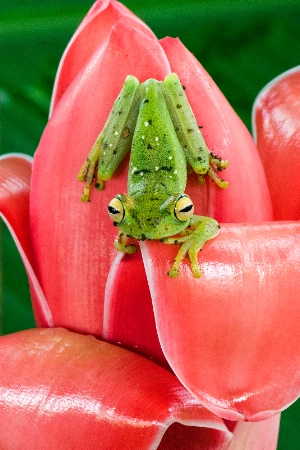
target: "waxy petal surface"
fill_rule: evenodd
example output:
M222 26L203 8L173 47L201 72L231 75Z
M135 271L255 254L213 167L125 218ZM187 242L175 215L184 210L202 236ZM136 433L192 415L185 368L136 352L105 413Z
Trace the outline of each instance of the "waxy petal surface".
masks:
M188 263L184 261L177 279L171 279L166 274L178 249L163 244L146 241L141 245L152 297L159 338L166 358L181 382L210 410L224 418L231 420L264 420L285 408L300 395L300 335L299 331L300 309L299 295L300 279L300 223L287 223L278 224L252 225L223 225L217 238L206 243L198 259L204 273L200 279L193 278Z
M45 298L35 274L34 262L30 237L29 204L30 181L32 164L31 160L28 156L19 154L11 154L0 157L0 213L8 228L16 244L23 262L30 281L31 292L33 308L36 320L40 326L52 326L52 317Z
M258 422L238 422L235 428L233 438L230 443L227 450L276 450L277 448L278 435L280 422L280 414L266 420Z
M127 165L124 161L112 180L106 182L104 191L98 192L93 190L90 203L84 203L80 200L83 186L77 179L77 174L105 122L113 103L119 92L128 73L143 81L151 76L161 80L169 71L169 65L158 42L138 30L119 23L113 28L108 43L95 53L85 68L66 92L56 108L46 128L34 158L30 201L31 233L37 267L37 274L51 309L55 326L61 326L81 332L101 336L103 323L103 301L108 272L116 254L113 244L117 231L107 213L107 204L116 194L126 192L127 188Z
M264 165L272 200L275 218L277 220L300 220L300 180L298 175L300 170L300 160L299 156L300 148L300 65L276 78L263 89L255 101L253 113L253 122L259 151Z
M205 70L195 58L183 45L178 39L166 38L160 41L171 65L171 70L177 73L182 83L186 88L185 92L187 96L210 151L229 161L229 167L221 174L229 183L228 189L224 190L219 189L208 180L209 186L208 193L204 193L206 188L195 186L193 190L188 190L197 207L198 201L197 196L202 197L200 201L201 209L196 208L196 213L213 217L220 222L246 222L267 221L272 219L272 210L269 193L263 168L251 135L219 89ZM208 199L206 205L203 201L203 197Z
M119 252L113 263L108 277L105 294L104 311L103 337L106 341L115 343L143 355L164 367L169 369L169 365L162 351L156 329L151 296L143 262L140 250L131 255L125 255Z
M30 450L34 448L42 450L55 449L107 449L124 450L160 449L169 450L176 448L176 439L179 426L182 442L190 449L199 448L205 440L215 444L204 448L226 450L231 435L223 421L206 410L183 388L174 375L147 360L128 351L97 340L93 337L79 335L63 329L35 329L1 337L0 354L1 369L0 378L0 436L1 448ZM162 446L158 445L164 435ZM171 424L170 434L166 431ZM172 425L176 420L180 423Z
M58 69L53 92L50 111L50 115L64 92L85 66L94 53L98 51L105 43L108 38L112 27L117 24L121 20L129 26L134 26L142 31L150 37L155 37L152 32L142 21L123 5L116 1L112 0L97 0L94 4L83 20L74 34L63 55ZM114 68L109 69L113 72Z
M29 236L29 196L31 172L32 162L29 157L19 154L8 154L0 157L0 203L1 213L14 232L20 247L20 252L22 251L32 263L32 251Z

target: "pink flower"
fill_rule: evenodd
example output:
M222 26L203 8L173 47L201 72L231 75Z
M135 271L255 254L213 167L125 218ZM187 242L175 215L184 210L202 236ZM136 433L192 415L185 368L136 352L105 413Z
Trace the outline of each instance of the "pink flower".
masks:
M204 69L177 39L166 38L159 42L145 25L117 1L101 1L95 3L75 34L65 53L57 75L50 118L34 158L30 189L30 162L18 156L3 157L0 165L1 211L13 233L28 273L37 326L55 329L30 330L1 338L0 357L2 370L0 376L0 441L7 448L88 448L126 448L190 448L225 449L249 448L254 449L276 448L279 413L299 396L300 382L299 330L300 304L297 300L300 266L300 226L298 222L272 222L274 206L275 219L296 220L299 202L296 177L291 180L295 185L287 203L285 189L288 164L298 165L295 148L299 147L299 130L294 125L298 113L295 98L300 99L295 77L299 79L299 71L293 71L264 91L256 102L257 142L263 163L247 130ZM106 182L104 192L92 192L90 204L80 202L82 187L75 176L104 124L112 105L127 75L134 75L142 82L148 78L162 79L172 71L178 74L209 148L231 162L226 174L230 187L223 192L207 181L201 188L191 175L186 191L193 198L197 213L213 217L223 224L219 236L205 245L200 257L203 276L195 280L185 260L178 279L170 279L166 274L177 249L159 242L143 242L135 255L116 254L113 244L116 231L106 213L107 203L117 192L126 192L127 164L122 164L114 178ZM272 156L280 145L283 162Z

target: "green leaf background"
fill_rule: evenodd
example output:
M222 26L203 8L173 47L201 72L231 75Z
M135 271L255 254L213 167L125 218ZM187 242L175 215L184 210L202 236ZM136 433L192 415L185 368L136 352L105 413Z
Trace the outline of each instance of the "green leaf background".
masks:
M247 126L251 128L251 107L256 96L266 83L282 72L300 63L300 1L252 0L201 0L188 2L184 0L124 0L124 4L130 8L150 26L159 38L169 35L174 37L178 36L209 72ZM47 121L48 110L55 72L61 55L72 34L93 2L86 0L9 0L1 5L0 26L0 153L21 152L33 155ZM2 333L8 333L34 326L28 290L28 284L22 263L6 228L2 225L2 279L3 283L2 306ZM278 450L300 450L300 405L298 401L283 413Z

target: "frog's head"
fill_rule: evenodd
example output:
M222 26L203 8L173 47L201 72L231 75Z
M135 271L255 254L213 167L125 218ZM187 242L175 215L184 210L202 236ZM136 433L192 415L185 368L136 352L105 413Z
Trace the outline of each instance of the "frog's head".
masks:
M140 240L151 239L160 239L172 236L185 229L188 225L194 211L194 206L189 196L185 194L180 194L162 199L162 195L148 194L136 195L134 198L128 195L118 195L112 199L108 206L108 212L115 225L126 235Z

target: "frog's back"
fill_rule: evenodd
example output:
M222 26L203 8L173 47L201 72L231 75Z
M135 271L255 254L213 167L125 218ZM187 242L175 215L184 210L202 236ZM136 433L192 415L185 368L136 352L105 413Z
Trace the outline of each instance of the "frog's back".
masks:
M128 179L128 194L133 195L136 193L162 191L169 195L173 195L179 193L183 193L185 189L187 172L186 165L186 158L183 150L179 142L169 113L165 102L162 90L162 82L152 79L150 79L141 85L141 97L140 108L132 143Z

